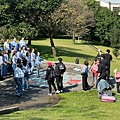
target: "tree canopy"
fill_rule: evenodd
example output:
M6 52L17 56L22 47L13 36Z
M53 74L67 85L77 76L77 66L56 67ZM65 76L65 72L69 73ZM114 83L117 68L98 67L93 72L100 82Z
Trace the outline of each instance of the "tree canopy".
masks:
M117 13L118 12L118 8L117 11L110 11L110 10L106 8L100 7L99 3L94 0L0 0L0 6L1 4L0 11L1 14L0 19L0 39L4 38L13 38L14 36L18 38L19 40L23 35L27 39L29 40L29 44L31 44L31 39L32 39L44 33L46 35L50 38L50 42L53 52L53 56L56 56L55 43L54 45L53 37L62 32L71 36L73 36L73 41L76 35L77 36L89 36L89 38L93 39L98 40L104 44L105 45L114 47L119 45L116 43L120 44L118 31L120 30L120 19Z

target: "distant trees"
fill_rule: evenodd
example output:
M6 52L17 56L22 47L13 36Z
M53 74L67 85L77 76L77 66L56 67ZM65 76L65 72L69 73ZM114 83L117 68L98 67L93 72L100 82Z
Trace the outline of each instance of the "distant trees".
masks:
M31 39L32 39L40 34L44 32L50 39L50 43L53 51L53 56L55 57L56 56L56 52L55 45L53 39L54 36L60 31L73 35L73 39L74 41L75 34L79 36L80 35L84 35L89 34L89 29L94 26L94 15L82 1L76 0L1 0L0 2L1 6L0 11L1 14L0 19L1 20L0 25L0 34L1 38L13 38L14 36L18 38L19 40L21 36L23 36L30 41L27 43L31 44Z
M89 29L93 27L94 25L94 13L88 9L88 8L85 4L84 6L84 2L77 0L68 0L67 3L62 4L59 10L61 13L63 17L64 15L63 22L64 20L63 24L64 22L63 27L64 31L70 35L74 36L73 37L73 43L74 45L75 35L80 36L88 35L89 33Z
M95 19L95 24L94 28L91 29L91 33L93 33L89 36L93 39L99 40L99 41L103 43L103 45L109 46L113 46L112 47L117 45L117 47L119 43L120 44L119 38L118 31L120 31L120 16L118 15L118 11L110 11L109 9L102 7L100 7L99 2L97 2L94 0L85 0L84 2L88 5L90 10L94 11Z
M10 37L8 38L18 37L19 40L21 36L25 36L29 41L28 43L31 44L31 39L32 39L39 35L43 33L49 37L50 38L50 42L53 52L53 56L55 57L56 56L56 52L55 45L53 39L53 38L56 34L60 34L57 32L64 32L69 35L73 36L73 44L74 42L75 36L89 36L90 39L93 39L98 40L103 43L103 45L111 46L117 48L120 46L119 34L120 28L120 16L116 13L120 10L119 9L118 10L113 12L106 8L100 7L99 3L94 0L0 0L0 22L0 39Z
M89 34L89 27L93 27L94 20L94 16L92 12L90 11L88 11L87 6L84 5L83 2L81 2L77 0L76 1L72 0L68 0L68 1L61 3L61 4L57 9L56 7L55 11L48 15L43 15L41 21L40 28L42 28L45 33L49 36L51 45L53 51L53 55L55 58L56 54L56 51L54 43L53 38L57 33L59 31L66 32L64 33L69 33L71 36L73 33L73 39L74 41L75 34L80 35L84 35Z

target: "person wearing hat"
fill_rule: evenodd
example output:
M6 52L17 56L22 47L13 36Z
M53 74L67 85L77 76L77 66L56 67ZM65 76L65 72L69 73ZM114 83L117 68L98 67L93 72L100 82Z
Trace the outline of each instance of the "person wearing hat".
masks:
M53 69L52 64L51 62L46 63L48 64L48 69L47 67L46 73L45 80L47 80L49 87L49 91L48 95L50 95L51 97L52 93L52 85L55 91L55 93L59 93L56 87L54 82L55 76L54 67ZM53 73L54 75L52 75Z
M57 63L55 69L56 77L57 87L60 92L63 92L63 75L66 70L66 66L65 65L62 61L62 58L58 58L59 63Z

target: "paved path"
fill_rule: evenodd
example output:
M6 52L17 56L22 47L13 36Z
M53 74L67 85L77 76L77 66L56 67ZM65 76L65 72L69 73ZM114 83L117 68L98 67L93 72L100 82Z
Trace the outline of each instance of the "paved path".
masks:
M19 106L20 110L27 109L34 109L39 108L50 107L54 105L59 102L60 98L61 97L57 94L53 94L52 96L48 96L48 87L46 83L47 83L43 78L45 77L43 76L40 77L44 80L43 81L39 80L38 85L39 86L34 85L30 87L30 90L24 90L26 91L22 92L22 96L21 98L17 98L15 95L15 85L14 81L12 77L8 78L3 81L0 81L1 86L0 87L0 104L0 108L10 107ZM83 65L71 63L65 63L67 70L66 72L68 77L73 79L75 78L80 80L81 78L80 71L75 71L74 68L76 68L80 69ZM67 92L74 91L78 91L76 92L82 91L82 86L81 82L77 84L72 83L68 85L66 80L64 83L64 91ZM88 82L91 87L92 85L92 75L90 71L88 77ZM47 63L45 62L40 66L42 67L41 71L44 71L47 67ZM115 88L114 90L116 90Z

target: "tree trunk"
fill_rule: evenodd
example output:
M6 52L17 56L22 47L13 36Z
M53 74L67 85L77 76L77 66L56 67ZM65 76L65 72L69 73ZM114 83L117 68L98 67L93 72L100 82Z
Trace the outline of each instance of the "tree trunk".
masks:
M73 39L72 43L75 44L75 32L73 30Z
M31 45L31 39L29 37L28 41L28 45Z
M50 42L52 49L54 59L56 56L56 50L53 39L54 38L50 37Z

